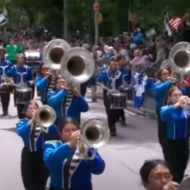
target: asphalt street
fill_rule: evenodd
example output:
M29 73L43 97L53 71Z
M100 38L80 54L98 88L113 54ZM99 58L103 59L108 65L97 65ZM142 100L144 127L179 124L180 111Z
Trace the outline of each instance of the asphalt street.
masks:
M133 112L126 110L126 116L127 126L120 126L118 123L117 130L118 136L110 139L108 144L99 150L102 157L106 163L106 168L103 174L98 176L93 176L93 182L94 190L124 190L128 189L133 190L143 190L138 172L141 166L146 159L157 158L162 158L162 153L157 141L156 120L141 116ZM9 110L10 117L0 117L0 151L1 155L0 170L0 189L9 190L17 189L20 190L24 190L21 179L20 170L20 157L23 144L21 138L15 134L15 125L18 120L15 107L13 105L13 98L11 98L11 104ZM102 101L101 99L96 103L92 103L88 97L87 99L90 106L90 111L81 115L83 120L93 116L100 118L106 122L106 117ZM190 174L190 169L189 165L186 173Z

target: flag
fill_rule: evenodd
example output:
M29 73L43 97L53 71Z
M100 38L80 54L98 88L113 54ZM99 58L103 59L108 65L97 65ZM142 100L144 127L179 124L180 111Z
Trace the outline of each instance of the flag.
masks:
M178 29L182 22L182 19L179 17L175 18L173 18L169 20L169 23L171 27L172 28L176 30Z
M169 22L170 20L169 19L168 10L166 7L165 16L164 14L164 19L163 24L164 22L164 28L166 32L167 30L168 36L172 36L173 34L173 30Z
M128 20L134 25L136 25L137 21L137 18L135 14L132 14L129 10Z

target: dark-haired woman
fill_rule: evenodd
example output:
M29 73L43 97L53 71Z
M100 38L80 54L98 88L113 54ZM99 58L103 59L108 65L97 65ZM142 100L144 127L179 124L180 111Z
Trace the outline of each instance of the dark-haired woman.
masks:
M52 78L52 72L51 74L50 69L47 65L43 64L42 64L39 69L39 75L36 79L35 83L38 93L38 95L40 95L42 103L45 104L47 103L47 99L48 89L50 85Z
M171 172L173 176L174 181L178 182L179 184L183 179L185 170L186 170L187 165L189 157L189 133L190 115L189 110L184 109L183 107L185 103L185 102L189 102L190 99L186 96L182 96L182 93L180 89L176 87L171 87L168 92L168 105L163 107L162 108L160 112L160 116L166 127L166 134L167 142L164 146L165 152L164 150L164 155L165 159L169 164Z
M21 120L17 123L16 128L16 130L17 134L21 137L24 143L24 146L22 150L21 161L21 170L22 178L25 189L26 190L45 190L46 182L46 181L48 177L48 173L44 166L43 159L42 160L43 154L43 150L45 135L48 134L57 134L56 126L53 125L46 129L42 127L37 125L35 121L35 115L37 108L38 110L38 105L35 101L31 101L28 106L26 112L26 119Z
M74 189L78 189L91 190L93 189L92 184L92 174L98 175L102 173L105 168L105 164L103 160L97 152L93 160L81 160L78 155L77 145L80 138L79 124L75 121L66 117L65 120L59 122L58 128L61 141L50 141L45 144L44 154L43 158L46 166L50 174L51 179L50 186L50 190ZM93 149L88 149L89 156L91 156Z
M146 190L177 190L179 186L179 184L173 181L172 180L172 175L169 169L169 168L168 164L164 161L162 160L157 159L153 160L149 160L144 163L140 170L140 174L143 185Z
M88 104L84 98L79 92L79 91L69 84L68 85L66 81L62 76L58 76L56 80L55 89L56 90L51 91L48 93L48 97L47 104L51 106L55 111L57 116L57 121L66 116L73 118L80 122L80 116L81 112L85 112L89 110Z
M157 79L159 80L158 82L154 84L153 89L153 96L155 100L156 104L156 111L158 118L158 137L160 145L163 147L166 141L165 136L165 127L160 117L160 111L161 107L167 104L167 94L168 90L171 86L173 83L171 76L171 72L169 69L165 68L161 68L157 73Z

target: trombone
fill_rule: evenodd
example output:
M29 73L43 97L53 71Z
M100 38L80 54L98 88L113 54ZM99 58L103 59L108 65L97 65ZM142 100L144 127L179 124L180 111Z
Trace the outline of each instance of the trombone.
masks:
M103 121L98 118L97 118L94 117L87 120L82 124L81 129L80 131L81 135L80 139L78 143L77 150L78 157L81 159L89 160L93 160L96 155L97 151L97 149L103 147L109 141L110 137L110 131L108 127ZM92 152L89 156L89 148L93 149L92 150Z

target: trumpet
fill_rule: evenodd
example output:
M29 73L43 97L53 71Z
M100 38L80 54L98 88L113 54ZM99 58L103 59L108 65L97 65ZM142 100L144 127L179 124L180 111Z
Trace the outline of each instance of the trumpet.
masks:
M38 109L36 112L36 118L35 122L37 122L39 126L46 128L50 127L51 125L55 123L56 119L56 114L53 108L49 106L45 105L43 106L42 106L39 108Z
M78 155L80 159L91 160L93 160L97 152L97 149L102 147L109 141L110 135L110 131L107 125L104 124L103 121L97 118L91 118L87 120L82 124L80 132L81 134L80 140L79 140L77 148L78 152ZM89 153L89 148L93 149L92 150L92 154L90 156Z
M181 106L184 110L187 115L190 115L190 98L186 97L187 96L182 96L183 99L180 99L179 102L181 105Z

